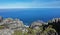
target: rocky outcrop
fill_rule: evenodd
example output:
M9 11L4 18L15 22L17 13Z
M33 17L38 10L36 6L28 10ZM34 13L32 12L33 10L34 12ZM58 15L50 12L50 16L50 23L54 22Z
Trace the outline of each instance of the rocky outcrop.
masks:
M16 29L22 27L24 27L23 21L21 21L18 19L13 20L12 18L8 18L4 20L4 25L9 28L12 29Z
M18 20L13 21L11 24L10 23L8 27L11 28L15 28L16 29L24 27L23 21L21 21L17 19Z
M32 28L36 27L37 26L42 26L46 24L48 24L42 21L38 20L39 21L31 22L33 23L29 26Z
M60 26L60 18L55 18L55 19L50 20L48 23L45 23L46 22L40 21L39 19L38 21L34 21L34 22L32 22L32 24L30 26L27 26L23 24L23 21L20 20L16 18L16 19L13 19L13 18L6 18L6 19L4 19L2 17L0 17L0 20L1 22L0 22L0 27L2 28L0 29L0 35L12 35L14 33L14 31L18 30L16 33L18 33L21 32L22 35L23 33L28 35L28 34L32 34L33 35L34 34L35 35L36 34L36 35L47 35L50 34L50 35L53 35L54 34L55 35L55 33L57 33L58 32L59 34L60 35L60 29L59 26ZM53 27L50 26L48 25L52 25ZM51 32L50 30L52 30ZM57 30L55 31L55 30ZM18 32L18 31L20 31ZM56 32L56 31L58 31ZM46 28L45 27L46 27ZM45 29L44 28L45 28ZM54 32L53 32L54 31ZM52 34L51 34L52 33Z
M0 35L11 35L15 32L13 30L7 29L1 29L0 31Z
M19 29L24 27L23 21L20 20L16 18L17 19L7 18L3 20L4 21L0 23L0 25L1 25L7 28L12 29Z
M20 30L24 29L24 26L23 21L20 20L16 18L17 19L7 18L2 20L4 21L2 22L0 22L0 26L4 26L4 28L2 29L0 29L0 35L12 35L12 33L16 30Z

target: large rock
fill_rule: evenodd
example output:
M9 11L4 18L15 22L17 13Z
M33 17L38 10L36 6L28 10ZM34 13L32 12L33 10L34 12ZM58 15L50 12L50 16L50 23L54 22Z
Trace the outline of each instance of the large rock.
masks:
M9 28L17 28L15 29L22 27L24 27L23 21L21 21L18 19L15 20L8 25Z
M34 22L30 25L30 28L32 28L35 34L38 35L43 34L40 32L43 32L43 27L48 24L42 21L39 20Z
M13 19L11 18L6 18L4 21L4 23L8 23L13 22Z
M38 26L42 26L46 24L48 24L42 21L39 20L34 22L29 26L32 27Z
M23 21L22 21L18 19L13 20L12 18L8 18L6 19L5 19L3 23L5 23L3 25L8 28L13 29L17 29L23 27L24 27Z
M1 30L0 31L0 35L11 35L15 32L13 30L7 29L3 29Z

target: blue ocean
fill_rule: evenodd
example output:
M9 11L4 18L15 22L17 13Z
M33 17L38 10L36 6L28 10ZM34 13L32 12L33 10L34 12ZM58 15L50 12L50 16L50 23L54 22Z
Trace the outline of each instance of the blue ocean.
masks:
M25 25L29 25L34 21L39 20L43 20L41 21L47 22L52 19L55 18L59 18L60 16L60 8L18 8L14 9L0 9L0 16L3 16L3 18L9 18L7 17L12 18L14 18L12 19L18 18L23 21Z

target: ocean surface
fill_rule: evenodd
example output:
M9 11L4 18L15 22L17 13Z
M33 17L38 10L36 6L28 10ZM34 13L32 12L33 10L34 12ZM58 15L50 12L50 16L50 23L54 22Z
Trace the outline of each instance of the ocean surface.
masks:
M14 9L0 9L0 16L3 16L3 18L9 18L7 17L12 18L14 18L12 19L18 18L23 21L25 25L29 25L34 21L39 20L43 20L41 21L47 22L52 19L55 18L59 18L60 16L60 8L18 8Z

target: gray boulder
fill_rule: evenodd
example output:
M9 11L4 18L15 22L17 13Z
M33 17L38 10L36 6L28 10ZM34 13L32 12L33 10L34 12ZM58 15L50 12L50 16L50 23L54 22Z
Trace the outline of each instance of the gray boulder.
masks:
M38 27L48 24L42 21L38 20L39 21L32 22L32 24L30 26L31 28Z

